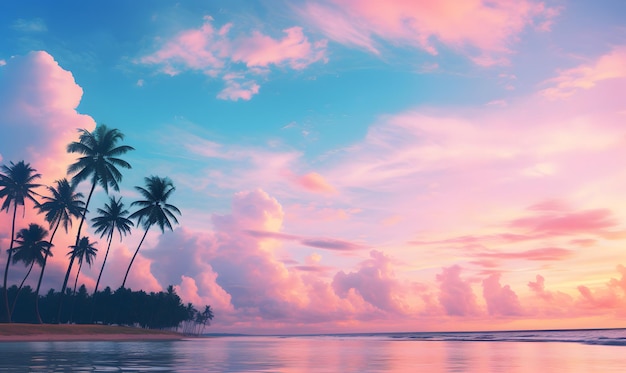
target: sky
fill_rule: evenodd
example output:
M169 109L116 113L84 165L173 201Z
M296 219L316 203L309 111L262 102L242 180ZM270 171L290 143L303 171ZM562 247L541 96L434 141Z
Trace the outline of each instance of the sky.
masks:
M209 331L240 333L281 333L537 329L626 327L626 21L626 3L619 0L586 1L472 0L167 1L50 1L0 2L0 164L25 160L41 174L43 185L62 178L76 157L64 149L79 137L77 129L93 130L100 122L125 133L124 144L136 148L125 157L133 168L124 172L119 195L127 206L140 197L134 188L153 175L170 177L177 189L169 201L183 212L173 231L151 230L134 263L126 286L156 292L172 284L184 302L213 306L216 317ZM118 288L143 232L137 228L126 238L115 237L100 286ZM69 233L59 233L44 279L44 289L60 288L68 264L66 253L75 238L77 222ZM99 255L93 266L82 270L79 281L93 291L107 242L87 226L86 233L98 243ZM0 262L5 263L10 237L10 214L0 213ZM28 204L17 220L18 228L43 220ZM97 188L87 218L108 200L104 189ZM10 283L17 283L26 272L20 263L9 270ZM84 182L78 188L87 194L89 186Z

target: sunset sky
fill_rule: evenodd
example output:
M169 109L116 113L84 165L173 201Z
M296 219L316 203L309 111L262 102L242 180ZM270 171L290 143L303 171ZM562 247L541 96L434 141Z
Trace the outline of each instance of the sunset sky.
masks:
M25 160L40 172L45 185L63 177L76 156L65 152L66 145L77 138L77 128L94 129L97 122L122 130L125 143L137 149L126 156L133 168L125 171L120 193L127 206L140 196L133 189L149 175L170 176L177 189L170 201L182 211L179 225L163 234L155 228L144 243L126 285L155 292L173 284L185 302L212 306L216 316L210 332L267 333L626 327L626 26L624 1L449 0L195 1L1 1L0 5L0 164ZM143 232L136 230L122 241L115 239L101 285L117 289ZM73 244L77 222L68 235L55 237L54 255L46 269L44 289L60 289L67 264L67 246ZM101 253L91 269L85 268L80 280L92 293L107 243L88 229ZM10 213L0 212L0 262L5 263L10 236ZM27 204L26 215L18 214L18 229L42 220ZM96 189L88 217L107 200L104 190ZM18 282L25 270L22 264L10 268L10 284Z

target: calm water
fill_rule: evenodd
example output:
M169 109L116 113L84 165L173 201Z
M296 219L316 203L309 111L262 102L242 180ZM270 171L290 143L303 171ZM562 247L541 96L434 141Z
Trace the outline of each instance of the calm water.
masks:
M464 333L420 333L270 337L245 336L212 338L162 342L38 342L0 343L0 372L265 372L413 372L418 371L435 372L626 372L626 330L595 331Z

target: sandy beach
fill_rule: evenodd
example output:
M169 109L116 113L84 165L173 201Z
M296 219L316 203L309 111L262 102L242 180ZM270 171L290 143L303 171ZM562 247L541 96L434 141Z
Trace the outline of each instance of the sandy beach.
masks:
M178 333L166 331L144 329L131 327L96 325L78 325L20 324L15 323L11 324L0 324L0 342L41 341L139 341L162 340L178 340L183 339L183 335Z

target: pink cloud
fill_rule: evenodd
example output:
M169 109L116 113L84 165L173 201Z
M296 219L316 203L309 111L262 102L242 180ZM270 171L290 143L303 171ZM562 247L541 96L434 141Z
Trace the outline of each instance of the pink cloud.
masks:
M185 30L165 42L156 52L140 58L138 61L143 64L160 66L162 72L169 75L175 75L188 70L201 72L212 77L221 76L227 86L216 96L220 99L236 101L240 99L249 100L259 92L260 86L247 75L267 75L271 66L285 66L298 70L304 69L311 64L320 61L326 61L326 42L322 40L311 43L304 34L302 28L294 27L283 30L286 35L281 39L275 39L255 29L250 36L231 37L233 24L229 23L216 30L212 23L212 17L204 17L205 21L200 28Z
M248 67L259 66L266 67L271 64L278 65L286 64L292 68L298 70L305 68L310 64L325 59L325 52L326 44L324 41L311 44L306 36L305 36L301 27L293 27L282 31L287 35L282 39L276 40L255 30L250 37L239 38L235 42L235 46L231 57L234 62L244 62Z
M382 310L394 312L402 312L403 306L396 291L401 287L397 282L391 266L391 262L389 258L381 252L374 250L370 252L370 259L364 262L361 268L356 272L346 273L343 271L338 272L333 279L332 286L335 291L340 297L345 298L351 289L354 289L365 301Z
M301 280L273 256L273 246L245 232L250 229L278 232L282 223L282 208L278 202L261 190L251 192L237 193L233 199L232 213L227 215L217 215L213 217L214 232L205 234L195 233L179 228L172 234L163 236L155 248L147 251L146 255L153 260L152 271L160 283L174 283L191 299L201 299L214 304L215 309L221 313L221 323L227 324L259 317L265 320L272 320L294 317L293 310L300 307L306 296Z
M483 248L485 244L492 243L513 243L534 240L542 236L538 235L520 234L510 233L497 233L499 234L479 235L467 235L430 241L424 240L413 240L408 242L408 244L415 245L459 245L466 248Z
M180 284L175 286L177 293L187 302L191 302L198 308L207 305L211 305L211 307L221 313L232 312L233 308L231 301L231 296L222 288L216 283L217 274L211 271L197 275L193 278L182 275ZM200 284L202 288L197 287Z
M444 308L447 314L453 316L470 316L478 314L478 308L475 296L471 288L469 281L461 279L460 275L462 270L460 266L454 264L454 266L442 269L442 273L437 275L436 277L440 284L439 289L439 302Z
M572 318L602 315L608 315L620 318L625 315L623 310L626 305L626 270L623 265L618 265L617 270L622 276L618 279L612 278L607 282L599 286L595 285L585 285L581 284L576 287L578 297L559 291L550 291L545 288L545 280L543 276L537 274L536 281L529 282L528 286L537 299L527 299L529 312L536 317L555 317L553 316Z
M522 308L519 300L515 292L507 285L502 286L500 283L500 274L492 274L482 282L483 290L483 295L487 305L487 310L490 315L509 316L517 316L522 314Z
M321 175L315 172L311 172L295 179L296 184L300 185L305 189L312 192L321 193L337 193L336 189Z
M539 298L540 303L533 302L531 298L529 301L529 312L539 317L544 316L575 316L571 314L578 312L574 306L574 300L572 296L560 291L550 291L545 288L545 280L543 276L537 274L536 281L533 281L528 282L528 286L535 296Z
M517 229L524 229L535 232L552 235L564 235L584 233L596 234L605 236L610 233L605 229L617 227L618 222L613 215L612 211L607 209L596 209L577 212L559 213L555 213L516 219L510 223L510 226Z
M145 64L152 64L163 65L164 72L170 75L176 75L183 69L190 69L203 71L209 75L213 75L224 67L224 61L221 56L227 53L229 47L228 40L224 38L222 33L216 31L208 19L199 29L192 29L183 31L173 38L165 43L162 48L150 55L142 57L139 61Z
M350 251L366 249L368 246L359 243L347 241L339 239L320 237L307 237L289 234L273 232L251 230L245 231L252 236L262 238L267 238L290 241L296 241L305 246L330 250L341 251Z
M76 111L81 99L83 91L75 82L71 72L64 70L46 51L36 51L23 56L17 56L8 60L0 75L0 124L7 135L0 137L0 160L4 162L26 160L43 175L43 182L51 182L64 176L68 165L73 161L73 156L67 154L65 148L68 143L76 139L76 128L93 129L96 123L90 116L80 114Z
M533 291L540 295L543 298L551 298L550 294L546 293L545 288L545 284L544 286L545 281L544 277L540 275L536 275L536 281L534 282L530 281L527 286Z
M335 267L326 265L322 256L316 253L309 254L304 261L285 259L283 245L292 242L308 244L317 248L342 249L350 243L329 239L314 239L281 233L283 213L279 202L261 190L234 194L231 213L213 216L213 230L192 231L178 227L174 232L158 236L158 240L152 247L148 244L139 256L143 256L151 274L162 287L173 283L184 300L212 305L219 317L212 326L218 330L229 330L219 328L253 328L258 331L290 328L294 325L333 325L360 320L384 320L390 312L405 318L415 306L411 299L416 295L427 300L429 292L421 287L414 295L410 290L415 288L415 284L405 282L395 277L393 261L381 251L371 251L370 258L361 262L353 272L339 271L332 275ZM298 249L292 246L287 249L290 255L297 255Z
M611 278L607 284L603 287L590 288L584 285L579 285L577 288L582 297L577 306L589 313L600 313L609 309L622 316L626 315L623 308L626 307L626 268L622 265L618 265L616 269L621 275L620 279Z
M555 199L550 199L532 205L528 209L532 211L552 211L563 212L571 210L567 203L561 200Z
M308 2L300 12L301 16L335 41L364 48L379 54L380 47L377 40L385 40L393 44L403 44L416 47L433 54L437 54L436 41L469 55L477 64L486 65L504 62L503 56L510 52L510 46L522 31L538 22L542 23L544 31L549 28L547 22L559 13L537 1L525 1L513 3L500 1L487 3L479 1L464 2L423 0L419 1L395 1L382 4L373 0L337 0L321 2Z
M301 241L303 245L319 248L332 250L347 251L358 250L368 247L363 245L336 239L305 239Z
M544 84L550 86L541 91L541 94L550 99L560 99L568 97L572 95L579 90L587 90L594 87L598 83L606 80L626 78L626 46L618 46L606 54L601 56L592 63L580 65L574 68L560 71L558 76L547 80Z
M476 254L476 256L485 258L508 259L521 259L535 261L554 261L567 259L573 254L572 250L554 247L550 247L546 248L534 249L517 252L504 252L500 251L496 252L485 252Z
M240 99L246 101L250 100L253 96L259 92L260 86L256 82L251 80L240 82L239 79L243 78L243 75L239 74L228 74L223 77L226 84L226 87L218 93L217 98L227 100L236 101Z
M300 271L308 272L327 273L332 270L332 267L323 266L307 265L300 265L292 267Z

